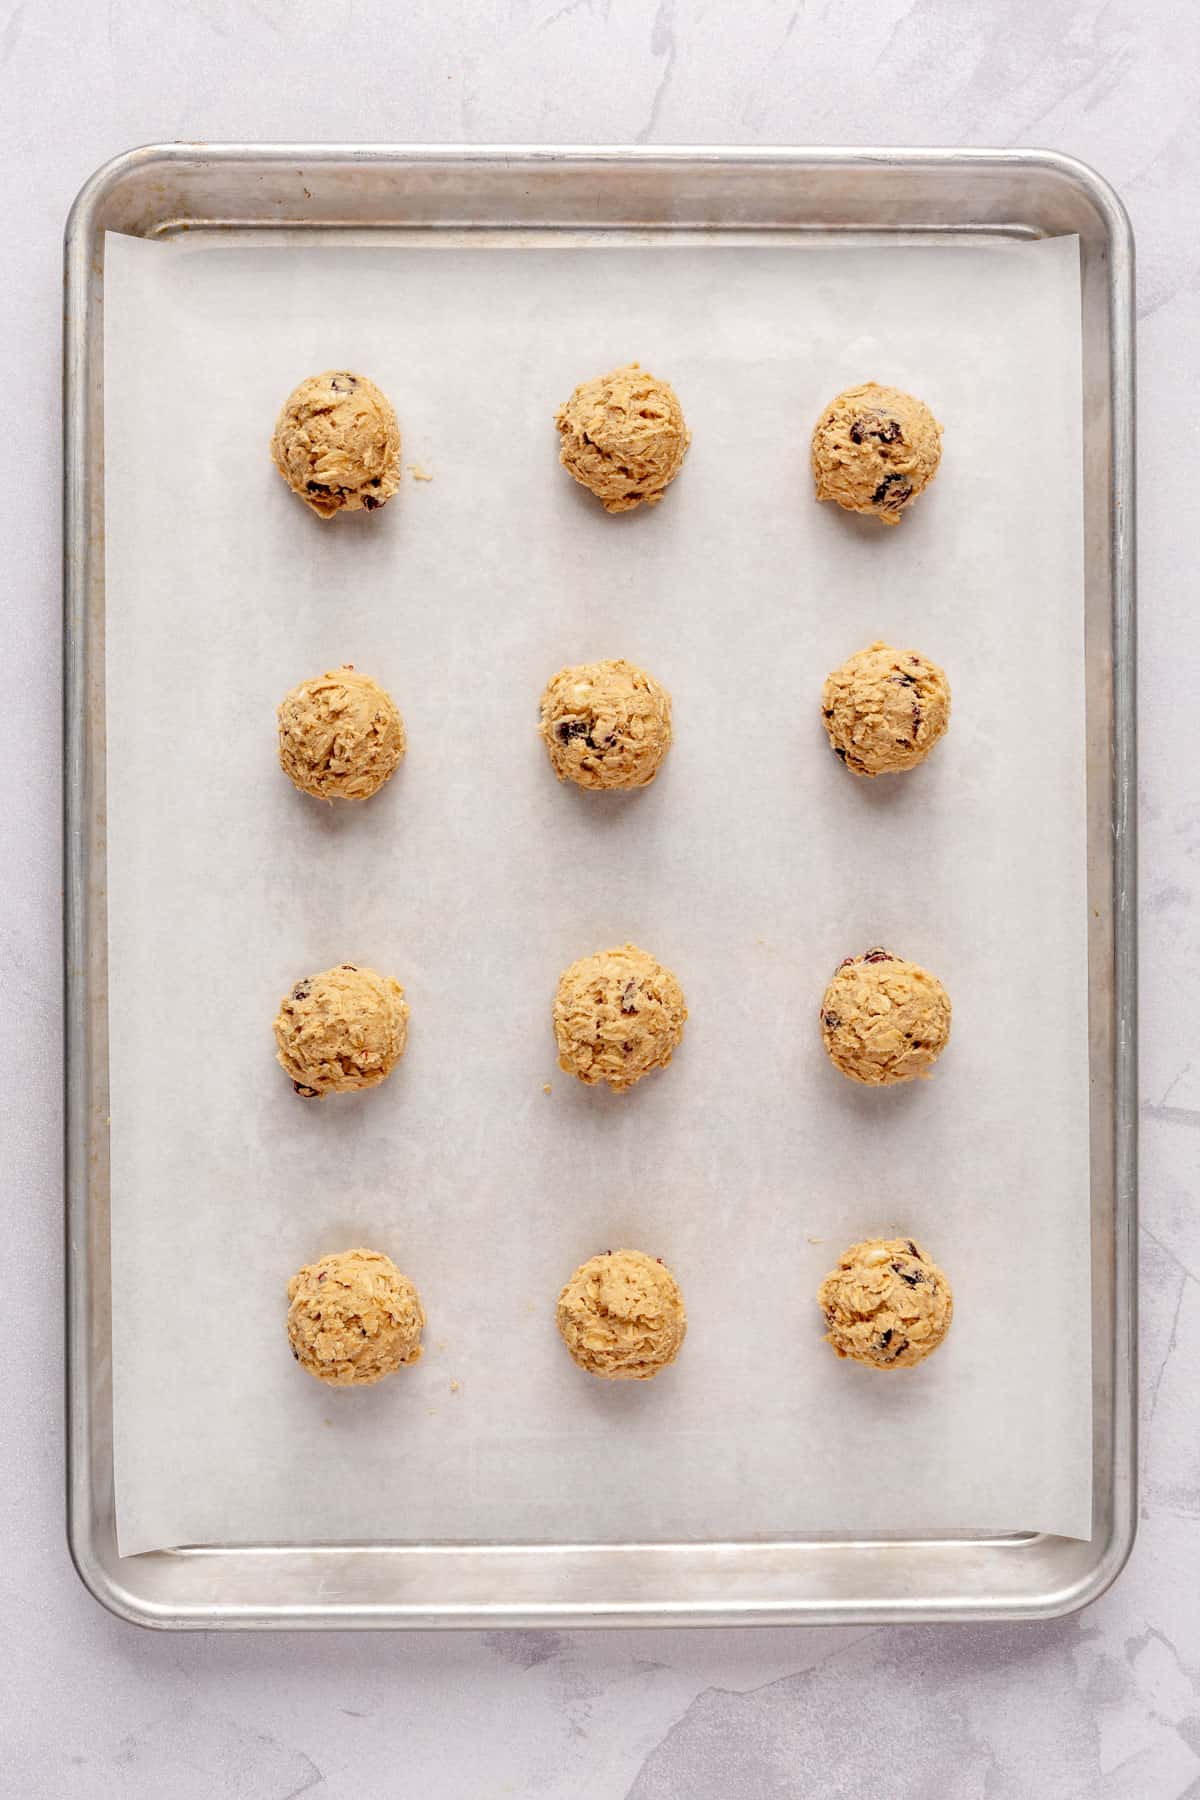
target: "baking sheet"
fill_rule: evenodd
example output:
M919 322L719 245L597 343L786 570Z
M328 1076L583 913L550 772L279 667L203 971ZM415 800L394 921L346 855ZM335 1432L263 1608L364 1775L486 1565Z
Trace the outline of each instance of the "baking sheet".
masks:
M958 247L371 248L108 237L105 278L109 887L115 1461L121 1553L190 1542L648 1539L1024 1528L1087 1536L1091 1509L1079 315L1076 241ZM301 375L336 364L365 368L397 401L408 460L429 473L376 517L320 523L288 496L265 452L277 406ZM430 1320L422 1364L363 1394L330 1393L297 1373L282 1328L286 1276L305 1259L359 1241L389 1251L419 1285ZM555 1070L548 1009L558 971L574 957L632 937L678 970L693 1013L677 1064L625 1098L578 1088ZM576 381L634 355L675 382L695 438L684 473L660 508L610 520L558 469L551 413ZM534 731L539 688L560 664L613 654L644 662L675 694L677 739L661 779L640 796L589 796L555 784ZM947 427L939 481L894 533L811 503L806 438L820 406L841 386L875 376L921 392ZM846 1241L892 1230L920 1236L953 1277L957 1311L947 1348L918 1372L889 1379L838 1363L822 1344L813 1290ZM814 1010L833 965L875 941L935 968L955 1001L954 1038L931 1083L872 1094L838 1078L821 1051ZM299 1101L274 1063L270 1018L296 976L346 958L396 973L412 1003L410 1052L382 1090L316 1105ZM355 811L324 809L292 790L275 765L273 708L289 685L346 659L385 682L409 723L410 756L385 794ZM902 782L854 783L826 749L816 704L825 671L875 636L913 643L946 665L955 691L952 730L928 766ZM576 1261L617 1243L661 1253L682 1282L692 1327L679 1365L645 1388L588 1382L557 1344L552 1301Z

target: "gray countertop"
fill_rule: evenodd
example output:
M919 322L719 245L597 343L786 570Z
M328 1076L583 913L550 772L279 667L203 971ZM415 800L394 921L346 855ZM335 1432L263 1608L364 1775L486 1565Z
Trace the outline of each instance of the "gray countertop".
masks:
M0 292L6 317L0 356L9 438L4 664L12 708L0 938L5 993L7 1234L3 1339L14 1359L3 1403L5 1455L0 1473L0 1588L10 1652L0 1736L1 1790L36 1800L286 1800L286 1796L687 1800L935 1796L940 1800L1180 1800L1200 1796L1200 1442L1194 1389L1200 1360L1200 1038L1195 1023L1200 934L1187 923L1200 868L1200 715L1189 686L1200 656L1193 545L1200 526L1200 25L1169 0L760 0L744 10L700 0L509 0L505 3L286 0L0 0ZM1132 213L1139 253L1141 611L1143 1475L1140 1539L1116 1588L1081 1616L1052 1625L811 1631L222 1637L143 1634L106 1616L77 1583L63 1543L60 1196L59 298L61 225L77 187L98 163L135 143L172 138L460 141L915 143L1057 147L1089 161L1114 183Z

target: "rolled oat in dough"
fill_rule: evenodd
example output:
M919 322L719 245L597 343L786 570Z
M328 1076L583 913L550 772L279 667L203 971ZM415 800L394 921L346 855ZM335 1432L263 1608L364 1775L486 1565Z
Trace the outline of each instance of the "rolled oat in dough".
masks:
M299 981L282 1001L274 1026L279 1061L299 1094L308 1099L369 1088L385 1080L404 1054L409 1012L400 983L362 966L344 964Z
M385 1254L359 1248L327 1255L301 1269L289 1280L287 1327L293 1355L306 1371L332 1386L367 1385L422 1357L421 1335L426 1319L416 1288Z
M912 1239L871 1239L852 1245L820 1286L817 1298L827 1325L827 1340L840 1358L849 1358L878 1370L910 1367L926 1358L945 1338L953 1315L953 1298L948 1278Z
M385 689L349 664L292 688L279 706L277 715L280 764L287 775L300 790L321 799L363 800L377 792L393 774L406 753L406 732L401 715Z
M824 993L820 1014L823 1042L832 1062L846 1076L865 1085L890 1085L929 1075L951 1032L951 1002L940 982L929 971L875 947L863 955L843 960Z
M560 978L552 1015L561 1068L589 1086L604 1082L614 1091L625 1092L651 1070L667 1067L680 1043L688 1014L681 987L674 974L641 949L631 944L584 958L570 966Z
M851 657L826 678L822 698L822 716L832 748L852 772L869 777L911 769L923 761L948 728L951 698L945 671L913 650L899 650L878 640Z
M342 511L377 510L397 492L401 477L401 436L394 411L386 396L366 376L333 369L305 380L289 395L276 424L271 446L273 461L294 493L324 520Z
M656 505L681 467L691 439L673 387L642 369L635 361L579 386L557 412L555 422L561 437L560 460L575 480L595 494L609 513L628 512L641 504Z
M553 677L542 694L540 732L557 777L590 789L630 789L646 786L654 779L672 741L671 696L648 672L622 659L566 667Z
M845 509L877 517L883 524L897 525L905 509L935 477L940 460L942 428L924 402L896 388L869 382L840 392L823 412L813 432L811 456L817 500L832 500Z
M687 1321L682 1295L670 1271L660 1261L638 1251L621 1249L596 1255L578 1267L560 1293L557 1304L557 1326L575 1363L588 1373L606 1379L651 1379L676 1358L686 1335Z

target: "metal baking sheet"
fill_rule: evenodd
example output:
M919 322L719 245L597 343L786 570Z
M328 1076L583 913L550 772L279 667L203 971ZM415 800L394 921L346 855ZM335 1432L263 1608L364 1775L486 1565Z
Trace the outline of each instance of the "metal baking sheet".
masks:
M705 1603L705 1591L714 1574L711 1554L719 1548L712 1544L644 1545L638 1550L663 1577L678 1575L685 1564L679 1559L695 1559L696 1566L687 1569L689 1588L681 1594L673 1581L649 1580L648 1569L640 1578L650 1591L633 1602L622 1596L618 1579L614 1593L604 1592L598 1576L611 1552L630 1549L623 1545L543 1545L539 1547L490 1546L487 1550L460 1546L431 1547L378 1545L378 1552L405 1560L372 1565L378 1570L404 1568L403 1596L385 1596L381 1582L374 1580L369 1611L372 1619L435 1623L445 1616L438 1588L423 1588L414 1596L408 1582L421 1566L411 1558L434 1557L433 1566L452 1587L450 1559L464 1559L456 1575L468 1579L467 1564L476 1563L475 1595L468 1616L479 1620L505 1616L504 1608L515 1602L503 1586L488 1578L488 1571L518 1569L519 1561L489 1562L488 1556L531 1557L546 1574L563 1569L562 1556L578 1554L595 1579L582 1598L581 1611L589 1616L674 1618L678 1604L682 1616L739 1618L773 1616L810 1618L814 1616L839 1617L897 1616L896 1596L884 1594L877 1601L883 1612L858 1610L873 1605L870 1593L851 1594L837 1578L849 1565L833 1557L824 1571L815 1571L810 1557L815 1545L791 1540L776 1545L725 1543L719 1547L723 1603L719 1607ZM652 166L670 174L671 205L663 204L656 218L633 211L632 228L679 231L720 228L724 237L733 226L739 231L794 235L815 225L842 241L877 241L881 230L891 228L887 242L940 241L946 233L915 217L904 223L883 205L886 228L868 217L852 232L845 222L811 215L822 210L811 203L820 183L801 179L801 172L822 162L822 156L805 153L744 156L738 153L709 154L659 153L627 159L620 164L629 174L624 196L627 203L637 201L639 181ZM596 220L596 195L602 190L609 157L595 153L530 154L529 166L556 172L542 199L552 210L547 218L535 204L537 184L528 169L523 173L519 208L500 220L488 205L493 179L507 166L510 170L519 153L488 154L443 152L423 154L360 152L349 157L369 185L369 176L385 167L394 171L388 209L375 215L375 231L388 228L411 231L413 224L432 223L421 216L420 194L433 162L440 166L442 195L448 202L440 216L442 222L469 234L473 230L521 227L527 232L567 225L576 235L583 226L589 233L630 231L632 221L624 211ZM1089 759L1089 845L1096 851L1094 790L1096 785L1093 728L1096 709L1094 688L1096 635L1093 626L1094 573L1092 495L1090 482L1087 497L1088 570L1087 593L1087 636ZM900 1616L927 1616L931 1609L944 1614L947 1603L924 1593L921 1578L923 1558L935 1548L925 1540L904 1540L903 1568L897 1570L905 1603L899 1607ZM1094 923L1101 913L1094 904L1088 913L1093 926L1090 950L1090 989L1093 1043L1093 1223L1095 1240L1097 1167L1096 1144L1097 1095L1106 1084L1110 1092L1120 1084L1110 1071L1105 1084L1097 1081L1095 1050L1097 1003L1097 951ZM1017 158L1025 174L1013 191L1029 213L1030 185L1037 186L1031 164L1041 171L1041 180L1048 185L1050 171L1073 178L1090 190L1091 180L1054 158ZM228 213L241 215L241 231L253 230L259 218L247 212L245 200L227 209L213 204L210 196L208 208L194 208L184 217L194 227L219 221L228 228ZM576 1617L575 1608L560 1595L548 1594L546 1606L531 1606L523 1600L524 1581L514 1596L522 1617ZM302 153L254 152L254 157L294 159L303 194L312 200L321 189ZM230 1573L238 1566L246 1574L247 1565L236 1560L258 1552L207 1547L202 1551L171 1552L166 1555L186 1560L197 1555L222 1558ZM562 182L565 176L581 177L574 215L558 219L552 207L562 200ZM1036 234L1041 222L1017 215L992 225L993 235ZM1103 1314L1098 1303L1093 1308L1097 1337L1096 1375L1101 1378L1114 1341L1111 1331L1101 1348ZM1078 222L1053 227L1079 235L1083 248L1084 310L1086 322L1089 302L1089 254L1085 231ZM1089 470L1092 465L1090 371L1085 331L1084 364L1088 441L1084 458ZM448 201L448 170L459 171L463 212ZM703 207L696 192L689 209L678 206L680 192L696 181L707 191ZM1001 1611L1050 1609L1043 1592L1019 1607L997 1600ZM987 1540L1008 1547L1020 1544L1066 1544L1066 1540L1021 1537ZM153 1556L119 1559L120 1575L142 1572ZM294 1606L305 1607L299 1583L281 1602L288 1609L283 1616L292 1620ZM757 174L753 204L749 193L739 191L739 174L754 169ZM325 1546L318 1552L322 1558L360 1557L366 1552ZM765 193L786 169L791 181L781 183L768 213L762 204ZM365 228L371 221L350 205L341 223ZM1006 164L1012 173L1013 158L967 158L982 169ZM220 1622L226 1597L220 1596L217 1615L207 1612L191 1615L199 1623ZM771 1576L765 1570L750 1576L765 1547L772 1551ZM835 167L853 168L860 159L854 156L841 158L830 153L830 176ZM810 1592L802 1576L810 1575L818 1582L819 1572L825 1576L826 1593ZM790 1581L797 1591L794 1605L779 1597L778 1588ZM312 1611L313 1622L325 1616L345 1621L346 1613L328 1612L324 1604ZM254 1615L268 1620L279 1616L275 1606L253 1607ZM318 1554L311 1550L285 1550L279 1546L274 1554L288 1558ZM304 229L304 218L286 214L284 222L299 233ZM322 1561L322 1594L327 1597L330 1563ZM110 216L102 222L107 228L130 230L130 226ZM111 1487L111 1394L108 1399L109 1479ZM1094 1459L1099 1493L1104 1471L1099 1452ZM215 170L225 167L225 153L217 153L209 166ZM342 153L319 152L314 154L319 167L330 154L340 160ZM123 163L124 168L156 153L138 153ZM942 165L946 159L918 157L909 161ZM880 161L904 163L903 153L890 153ZM982 1539L961 1539L958 1544L979 1547ZM824 1542L822 1551L853 1548ZM228 1622L248 1622L237 1609ZM1094 886L1096 857L1088 859ZM661 1605L653 1596L665 1586L666 1590ZM611 1568L615 1580L622 1565L619 1559ZM450 1616L463 1617L459 1607L451 1605ZM1095 1534L1090 1548L1094 1565L1097 1540ZM1096 1412L1104 1411L1098 1386ZM161 1622L189 1622L167 1615ZM102 254L102 243L92 245L93 254ZM976 1613L989 1609L974 1605L966 1610ZM865 165L876 175L875 158ZM1097 1418L1097 1443L1104 1420ZM886 201L886 188L880 187L876 193ZM784 198L790 195L792 210L789 214ZM161 170L158 177L160 195L164 190ZM1124 667L1118 654L1115 665L1120 672ZM854 1549L878 1550L879 1544ZM92 351L99 356L99 344L93 342ZM957 1566L965 1571L967 1564L961 1559Z

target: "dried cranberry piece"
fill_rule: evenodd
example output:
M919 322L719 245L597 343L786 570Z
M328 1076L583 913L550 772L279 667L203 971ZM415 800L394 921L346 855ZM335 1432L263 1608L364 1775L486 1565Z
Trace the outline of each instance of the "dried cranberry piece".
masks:
M861 444L868 437L883 443L893 443L902 440L902 430L897 420L877 413L869 413L856 418L852 423L850 430L851 441L856 444Z
M898 510L913 496L913 487L907 477L898 473L889 473L879 484L872 495L872 504L887 510Z

